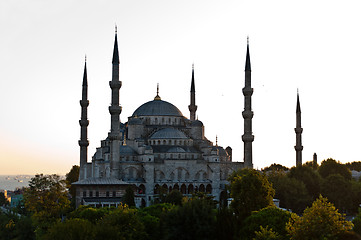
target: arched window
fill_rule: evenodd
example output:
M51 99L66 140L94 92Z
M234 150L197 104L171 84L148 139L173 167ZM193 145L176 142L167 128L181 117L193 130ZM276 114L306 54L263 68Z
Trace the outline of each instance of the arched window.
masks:
M199 187L199 192L205 192L205 187L202 183Z
M188 187L188 194L192 194L194 192L194 188L192 184L191 183Z
M212 188L211 184L208 184L206 187L206 193L211 194L212 192Z
M181 192L182 194L186 194L187 192L187 188L185 184L182 184L181 187Z

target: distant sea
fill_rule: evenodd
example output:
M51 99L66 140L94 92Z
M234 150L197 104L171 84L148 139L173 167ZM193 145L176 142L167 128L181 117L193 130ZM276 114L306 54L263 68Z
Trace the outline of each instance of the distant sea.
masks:
M32 175L0 175L0 190L4 190L13 191L17 188L27 187L32 177L35 177Z

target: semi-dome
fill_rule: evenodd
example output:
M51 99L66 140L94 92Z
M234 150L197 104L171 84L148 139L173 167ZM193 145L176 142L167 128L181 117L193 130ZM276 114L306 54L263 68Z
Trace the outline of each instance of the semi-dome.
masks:
M151 139L187 139L187 137L182 131L172 128L164 128L154 133L150 138Z
M166 101L160 100L155 100L145 103L136 109L132 116L174 116L181 117L183 116L181 112L177 107L170 103Z
M171 148L166 152L171 153L185 153L186 152L184 148L180 147L173 147Z

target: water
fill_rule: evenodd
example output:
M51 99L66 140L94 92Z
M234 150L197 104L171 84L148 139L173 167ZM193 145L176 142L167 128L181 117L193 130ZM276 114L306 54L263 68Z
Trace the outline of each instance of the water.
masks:
M29 182L33 176L34 175L0 175L0 190L4 190L13 191L17 188L26 187L28 186Z

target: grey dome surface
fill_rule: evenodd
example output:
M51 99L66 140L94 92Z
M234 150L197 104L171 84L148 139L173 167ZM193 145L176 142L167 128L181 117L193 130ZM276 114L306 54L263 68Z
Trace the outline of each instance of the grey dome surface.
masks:
M176 129L172 128L164 128L154 133L150 138L151 139L187 139L187 136L182 132Z
M129 146L127 145L121 145L120 148L120 155L133 155L137 153Z
M177 116L181 117L183 116L179 109L177 107L170 103L162 100L154 100L146 103L145 103L136 109L132 116Z

